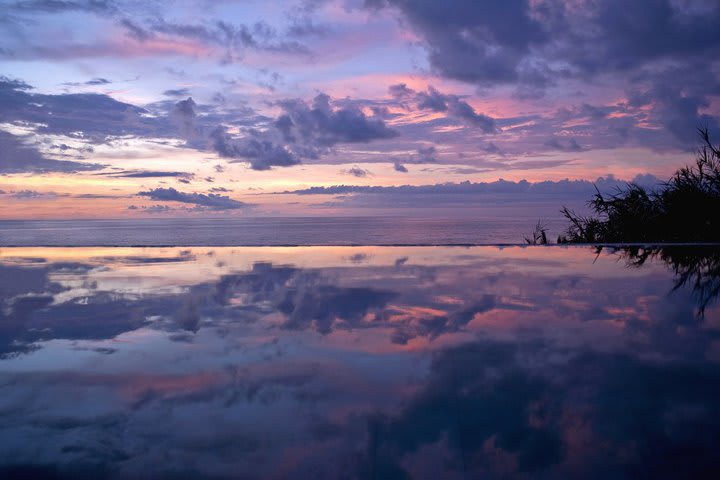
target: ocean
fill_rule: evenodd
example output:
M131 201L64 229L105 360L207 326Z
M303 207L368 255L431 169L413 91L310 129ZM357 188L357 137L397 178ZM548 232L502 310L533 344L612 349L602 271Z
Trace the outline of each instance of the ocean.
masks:
M344 245L463 245L522 244L525 236L530 236L537 221L536 217L442 218L363 217L227 218L202 219L198 218L168 219L76 220L0 220L0 246L223 246ZM562 231L565 222L556 218L546 222L551 241Z

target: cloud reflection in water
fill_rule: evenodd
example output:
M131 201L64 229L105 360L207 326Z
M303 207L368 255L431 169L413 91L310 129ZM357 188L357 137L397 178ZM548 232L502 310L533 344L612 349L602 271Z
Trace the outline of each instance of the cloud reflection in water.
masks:
M0 474L31 478L187 478L439 478L649 478L706 477L720 473L715 447L720 439L720 309L710 300L700 316L691 283L673 290L675 276L658 255L645 259L641 268L628 268L615 254L582 248L478 248L311 247L307 248L131 249L2 249L0 257Z

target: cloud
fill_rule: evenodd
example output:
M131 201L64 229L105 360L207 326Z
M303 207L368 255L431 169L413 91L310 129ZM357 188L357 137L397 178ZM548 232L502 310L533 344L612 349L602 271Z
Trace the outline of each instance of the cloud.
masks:
M120 19L119 25L125 28L127 35L141 42L144 42L154 36L151 32L145 29L137 24L131 20L127 18Z
M197 23L177 23L157 15L141 23L127 18L121 19L120 24L126 31L129 37L142 43L151 41L158 38L163 39L182 39L192 41L211 48L220 48L222 53L222 62L231 63L242 59L245 51L250 50L268 53L278 53L292 55L309 55L308 47L294 39L286 38L278 34L274 27L263 21L259 21L252 24L234 24L224 20L215 19Z
M278 102L284 113L272 121L269 129L246 128L243 136L231 136L227 128L221 125L212 130L209 136L209 144L222 157L249 161L252 169L259 170L267 170L275 166L291 166L299 164L305 159L316 159L330 152L332 148L339 144L354 143L368 143L372 141L393 138L399 134L389 128L382 119L368 116L359 109L352 106L342 107L335 106L327 94L318 94L310 104L300 99L285 100Z
M650 109L653 119L668 132L669 132L678 143L686 146L693 145L697 141L695 127L707 126L711 132L720 130L720 122L717 115L713 115L711 97L720 95L720 78L709 64L699 62L691 65L669 67L639 76L637 84L632 87L628 93L628 108ZM693 73L688 76L688 70Z
M109 80L101 77L97 77L92 79L85 82L66 82L61 85L69 86L92 86L107 85L113 83Z
M166 205L161 205L157 204L159 205L152 205L147 207L143 207L143 211L152 214L156 214L156 213L160 214L169 212L174 210L174 209Z
M287 319L283 326L290 329L305 329L310 327L326 335L338 327L333 325L338 319L351 325L361 322L368 313L384 307L397 293L362 287L339 288L331 285L321 285L311 291L304 291L301 295L291 296L281 306L287 313Z
M406 100L411 99L416 103L416 107L421 110L430 110L434 112L445 112L449 115L462 121L471 126L477 127L485 133L495 133L498 129L494 118L476 112L473 107L456 95L448 94L443 94L433 87L429 86L426 92L417 92L409 88L404 84L397 84L389 86L389 91L392 96L399 100Z
M136 106L118 101L107 95L91 93L51 95L27 92L31 89L23 82L0 77L0 103L4 104L0 112L0 122L10 123L25 122L36 126L36 133L63 135L76 138L87 142L102 143L110 137L123 135L154 136L170 136L173 130L172 126L157 118L149 116L147 110Z
M285 167L299 164L301 160L294 155L289 149L282 145L275 143L271 140L260 138L251 138L235 139L228 134L226 129L222 127L217 127L210 135L213 149L222 157L234 159L249 160L251 168L258 170L267 170L274 166L281 166Z
M315 147L330 147L340 143L367 143L374 140L395 138L398 134L389 128L382 119L367 117L361 110L351 107L334 108L329 96L321 93L314 98L311 105L299 99L282 101L278 103L285 113L275 120L275 125L282 133L284 138L287 142L294 143L298 142Z
M74 172L96 170L104 168L104 165L72 161L56 160L46 158L34 147L23 142L23 138L4 131L0 129L0 173L32 173L55 172Z
M118 10L114 1L108 0L18 0L14 1L10 0L6 7L19 12L61 13L68 11L82 11L100 14L109 14L114 13Z
M592 85L600 79L613 85L620 95L624 89L631 100L612 117L594 116L579 118L572 128L589 132L581 146L561 144L551 140L545 147L568 152L599 148L611 148L630 143L656 148L689 149L695 142L695 128L702 124L718 130L720 123L712 99L720 93L720 79L711 59L720 55L720 37L713 25L720 23L720 4L704 1L676 2L672 0L637 0L629 9L621 10L622 0L595 2L583 0L576 2L513 0L488 4L462 2L451 9L443 9L431 0L365 0L365 8L393 10L422 38L432 70L441 76L477 85L485 92L513 87L519 100L541 96L550 88L563 95L581 85ZM390 87L390 95L402 104L413 100L418 108L450 114L468 124L476 124L490 132L493 128L491 118L480 116L460 100L450 102L431 87L419 94L402 83ZM551 123L531 125L531 130L545 129L545 138L560 134L564 125Z
M82 194L72 195L73 198L92 199L97 199L101 198L106 199L129 198L128 196L124 195L114 195L96 194L88 193L86 194Z
M161 171L139 170L124 170L124 171L104 173L96 174L99 175L123 178L161 178L165 177L178 178L191 178L195 175L191 173L174 171Z
M408 170L405 166L398 162L395 162L393 166L395 171L403 173L407 173L409 171Z
M527 70L533 70L522 61L530 54L531 46L548 42L548 34L540 23L531 16L529 2L521 0L484 4L473 2L462 2L451 9L442 7L431 0L408 1L404 0L367 0L366 4L373 8L395 7L424 40L431 66L439 73L450 78L482 84L515 82Z
M446 77L485 86L508 84L544 88L563 77L637 70L655 61L674 60L682 62L694 58L711 58L720 46L720 37L714 27L720 19L720 7L709 2L673 2L669 0L637 0L629 9L622 9L623 0L567 2L516 0L486 4L475 2L462 2L451 9L443 8L432 0L365 0L367 8L394 8L423 39L430 64L436 72Z
M33 190L23 190L15 192L11 195L12 198L24 200L41 199L54 199L58 197L58 194L54 192L40 192Z
M584 150L577 142L574 138L570 138L567 142L562 141L558 137L554 137L545 142L545 145L553 149L568 152L579 152Z
M625 181L609 176L595 181L577 180L545 181L532 183L525 180L517 182L503 180L475 183L469 182L422 185L381 186L363 185L351 185L319 186L280 193L281 194L344 196L339 200L345 206L397 208L419 207L426 208L449 206L473 206L511 204L521 204L528 202L550 204L556 212L563 202L574 204L584 204L586 199L592 197L596 188L605 193L626 185ZM652 175L637 176L633 181L644 186L655 188L662 182Z
M351 168L343 170L342 169L342 173L353 176L359 178L365 178L369 176L372 176L372 173L368 170L367 170L356 166Z
M393 139L398 136L398 132L388 127L382 117L365 114L362 108L363 102L349 100L333 101L328 95L319 94L310 102L294 99L277 102L283 112L276 118L262 117L249 108L225 108L221 111L209 106L198 106L191 97L175 102L163 101L148 105L144 108L117 101L106 95L98 94L71 94L51 95L32 93L28 85L18 80L2 79L0 83L0 100L5 100L6 107L0 114L0 121L15 122L21 121L35 125L36 134L64 135L87 144L107 142L118 136L130 135L142 138L185 138L188 147L200 150L210 149L232 161L247 161L254 170L267 170L273 167L292 166L327 155L338 145L370 142ZM433 152L418 151L418 159L391 159L401 162L430 161ZM456 105L459 99L448 95L449 106Z
M37 59L80 58L90 56L112 57L139 56L168 53L193 57L201 52L225 63L237 62L243 58L247 52L260 52L267 54L305 57L311 54L309 48L299 41L300 36L287 33L281 34L269 23L261 20L251 24L234 23L228 18L213 18L208 13L209 8L189 8L199 20L186 22L178 21L177 9L171 9L168 2L162 1L145 2L98 0L40 0L16 1L10 0L8 11L14 15L10 17L21 35L0 52L8 57ZM111 21L125 33L125 38L118 38L114 35L116 28L109 28L106 23L94 27L109 31L109 35L97 34L93 42L77 40L72 36L50 45L41 35L33 35L33 27L44 14L61 14L71 12L90 13ZM304 25L309 32L310 25Z
M435 146L429 146L427 147L422 147L417 150L417 158L415 159L416 163L433 163L437 161L435 155L437 150Z
M85 83L87 85L106 85L112 83L111 81L104 78L98 77L90 80Z
M629 271L604 253L594 266L591 250L559 251L551 258L520 249L478 250L456 249L439 258L402 258L393 267L394 251L375 264L297 268L257 262L249 269L192 286L185 283L198 275L165 276L167 289L142 280L168 269L141 266L146 262L173 262L178 268L192 255L89 259L93 265L58 266L53 259L2 259L0 277L13 279L0 292L0 347L15 355L38 348L48 349L46 356L75 347L91 361L123 361L104 357L110 346L122 356L138 350L123 334L143 327L137 336L194 342L197 348L169 343L151 352L159 359L126 371L87 371L84 364L51 371L4 372L0 381L6 386L0 423L3 444L19 440L36 447L29 455L5 454L2 472L11 477L19 475L83 478L85 465L93 465L87 476L177 478L176 462L157 462L170 451L173 457L204 458L188 475L221 477L243 475L330 478L346 475L362 478L464 477L623 478L636 471L657 479L676 478L678 469L697 479L720 469L715 440L720 429L720 375L715 363L707 361L717 339L707 323L692 321L690 293L680 289L667 298L670 280L661 267ZM270 254L240 251L225 259L234 269ZM299 342L296 330L339 333L321 342ZM215 361L230 351L259 360L249 365ZM300 463L278 464L278 455L301 447ZM107 276L123 278L133 289L108 290ZM190 374L168 374L166 364L175 358ZM197 264L188 264L181 272L198 273ZM428 342L444 332L453 333L437 342ZM328 451L341 461L327 463ZM407 349L389 343L407 341ZM23 261L23 269L6 264ZM298 412L308 412L299 423Z
M178 89L173 89L165 90L162 95L173 97L188 97L190 92L189 89L185 88L182 88Z
M182 193L171 187L172 188L158 188L146 191L139 192L138 195L147 197L156 201L167 201L193 204L202 207L206 207L212 210L224 210L245 208L251 205L250 204L234 200L227 196L216 194Z
M185 100L179 101L174 105L169 114L169 117L171 121L178 129L183 138L189 139L191 140L197 136L196 125L197 116L196 111L196 104L190 96Z

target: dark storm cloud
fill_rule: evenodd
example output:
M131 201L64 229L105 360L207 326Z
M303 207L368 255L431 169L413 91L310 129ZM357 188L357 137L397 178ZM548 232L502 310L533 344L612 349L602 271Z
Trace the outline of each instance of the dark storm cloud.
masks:
M654 119L679 142L692 146L696 140L694 129L688 126L707 126L711 132L720 130L720 124L718 117L702 111L711 107L711 96L720 95L720 78L713 69L712 65L702 62L698 62L682 67L669 67L656 72L638 75L636 83L628 93L628 108L650 108Z
M213 149L222 157L249 161L252 169L259 170L267 170L274 166L290 166L298 164L302 161L287 148L283 145L268 139L261 138L250 138L236 139L230 136L225 128L219 126L210 135Z
M440 74L460 80L488 84L515 82L522 76L528 76L536 70L530 65L523 65L523 60L529 56L531 46L548 42L548 36L542 24L530 16L528 2L524 0L482 3L466 0L454 3L452 9L431 0L410 1L406 0L367 0L366 4L373 8L396 7L412 26L425 40L430 63Z
M212 193L208 194L190 193L180 192L172 188L158 188L146 191L139 192L138 195L147 197L156 201L168 201L193 204L202 207L206 207L213 210L223 210L244 208L249 206L249 204L232 199L227 196Z
M109 96L91 93L50 95L29 92L30 88L22 82L1 77L0 82L0 103L4 104L0 112L0 121L9 123L26 122L36 125L36 133L65 135L92 142L103 142L109 137L123 135L157 136L170 134L171 129L169 125L164 125L160 120L148 117L145 109L115 100Z
M325 94L318 94L310 104L298 99L294 100L286 100L279 103L284 112L276 121L275 125L282 133L285 140L294 143L299 141L303 143L319 147L330 147L340 143L365 143L375 140L397 137L397 133L388 127L382 119L369 117L357 108L349 107L334 108L330 97Z
M680 3L667 0L640 0L628 5L621 0L602 2L581 1L574 2L514 0L482 3L471 1L454 2L452 9L431 0L365 0L369 8L394 7L425 40L430 63L438 72L448 77L481 84L522 83L544 86L556 78L576 73L585 74L600 72L633 70L657 59L674 59L683 61L689 57L706 57L720 48L720 34L715 26L720 19L720 5L700 0ZM554 62L567 64L564 68L550 67Z
M541 96L546 88L571 80L594 81L601 77L607 78L637 101L640 97L651 110L649 119L669 131L676 140L669 146L687 149L698 124L718 128L718 117L702 111L711 105L711 96L717 94L720 81L712 61L720 55L720 4L703 0L676 2L669 0L639 0L628 4L621 0L598 2L583 0L576 2L513 0L505 2L456 1L451 9L431 0L365 0L368 8L393 8L423 38L431 67L442 76L488 87L509 85L516 87L519 98ZM632 138L652 147L670 142L626 126L620 127L625 137L615 138L616 143ZM450 106L443 98L430 91L423 95L420 106L436 111L448 111ZM391 93L397 100L408 100L415 93L402 84L391 87ZM459 116L472 120L465 107L458 106Z
M720 47L720 34L716 27L720 17L720 5L702 0L683 2L674 2L670 0L640 0L628 4L618 0L590 4L589 17L584 21L576 21L576 34L580 34L580 42L575 44L576 56L570 58L575 64L589 72L608 69L629 70L656 59L671 59L683 61L689 58L707 58ZM594 53L593 58L588 57L583 53ZM575 19L569 18L570 23Z
M335 107L327 94L318 94L311 104L299 99L279 101L279 105L284 112L272 122L272 129L267 131L259 131L255 129L246 129L244 137L237 138L230 135L225 127L219 126L210 133L210 145L222 157L249 161L251 168L258 170L267 170L274 166L290 166L298 164L304 159L316 159L329 152L338 144L349 143L368 143L372 141L397 137L397 132L389 128L382 119L365 115L360 109L353 106Z
M85 143L105 143L116 137L127 135L143 138L185 138L188 147L203 150L210 148L223 157L237 161L247 161L254 170L266 170L276 166L291 166L301 163L305 159L316 159L328 153L338 144L351 143L364 143L397 137L398 133L387 126L382 118L367 115L354 105L336 107L328 95L320 94L310 104L298 99L279 102L284 112L275 120L257 115L255 111L246 107L217 111L211 106L198 106L191 97L177 102L165 101L148 105L144 108L121 102L102 94L71 94L49 95L29 92L33 88L22 81L0 77L0 102L4 102L4 109L0 110L0 122L10 123L27 122L35 126L35 134L52 134L68 136ZM55 163L54 169L78 170L100 168L76 162L66 162L61 165ZM239 127L242 135L234 136L229 134L226 125ZM45 170L50 170L50 164L45 164Z
M31 87L22 81L0 77L0 100L4 107L0 112L0 121L10 123L29 123L34 126L36 134L64 135L86 143L105 143L119 136L129 135L142 138L177 137L185 138L188 142L201 140L203 129L210 129L207 122L221 120L208 113L205 125L198 122L197 106L191 97L179 102L151 106L153 115L146 109L115 100L109 96L100 94L69 94L51 95L31 93ZM75 162L60 162L56 160L42 160L33 149L19 145L17 138L3 132L0 140L8 146L1 151L4 171L68 171L98 169L102 166ZM239 116L253 115L250 110L243 110ZM192 145L203 150L206 145L202 142ZM60 145L59 150L68 150ZM234 116L234 120L242 120Z

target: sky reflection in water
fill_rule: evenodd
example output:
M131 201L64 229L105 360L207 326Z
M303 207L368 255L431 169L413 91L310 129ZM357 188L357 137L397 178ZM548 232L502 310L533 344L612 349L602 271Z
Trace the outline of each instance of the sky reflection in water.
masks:
M0 474L31 478L447 478L699 478L720 475L720 458L715 454L720 437L720 308L711 300L701 316L691 281L675 290L675 272L658 255L646 259L640 268L626 266L626 256L583 248L302 247L298 248L102 248L7 248L0 251Z

